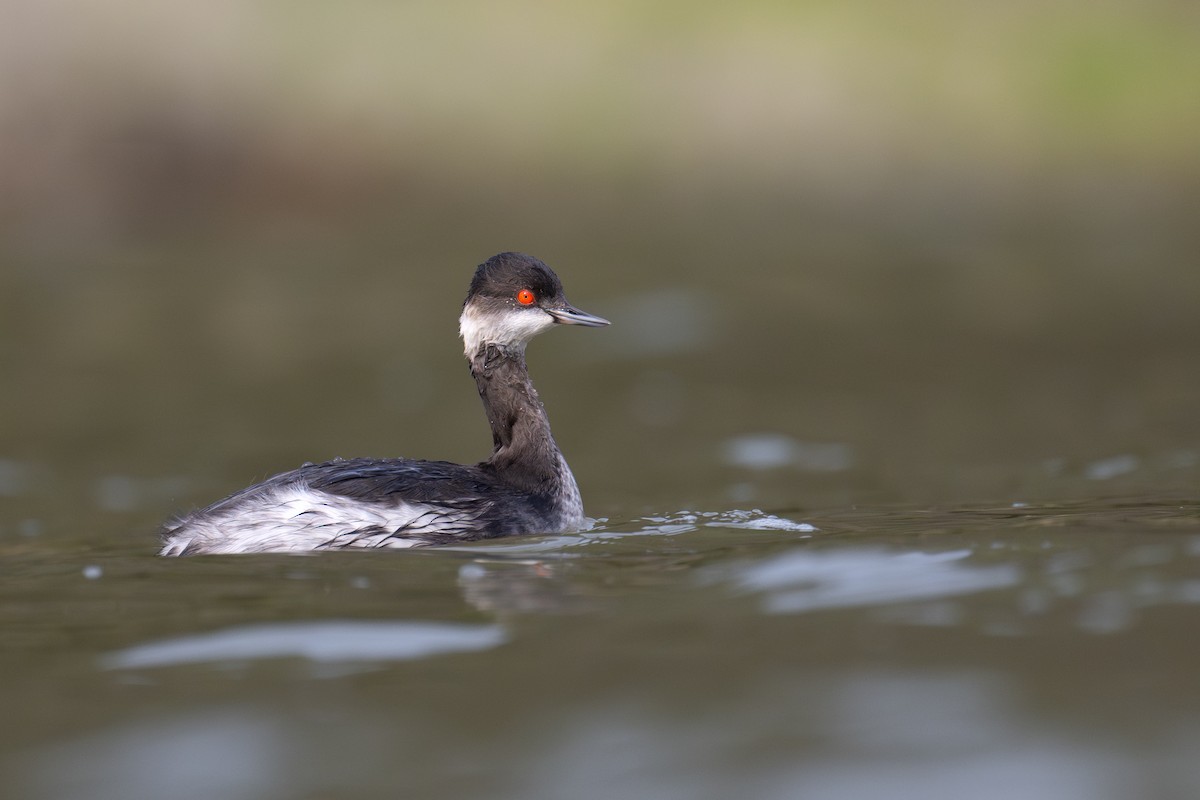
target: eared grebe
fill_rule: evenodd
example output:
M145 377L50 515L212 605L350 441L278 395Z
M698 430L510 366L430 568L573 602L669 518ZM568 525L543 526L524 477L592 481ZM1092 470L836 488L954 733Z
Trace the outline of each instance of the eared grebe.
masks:
M492 432L494 449L487 461L471 466L435 461L360 458L305 465L245 489L164 526L162 555L305 551L350 548L404 548L525 533L544 533L578 529L585 520L577 484L552 436L548 419L528 374L524 351L529 339L556 324L607 326L607 321L574 308L566 301L560 280L550 268L537 259L519 253L501 253L476 269L460 318L460 335Z

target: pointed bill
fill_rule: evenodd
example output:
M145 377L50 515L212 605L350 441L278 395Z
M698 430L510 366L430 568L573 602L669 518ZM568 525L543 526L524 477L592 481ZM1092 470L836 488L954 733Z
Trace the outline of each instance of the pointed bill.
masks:
M585 312L568 304L557 308L542 308L545 312L551 315L556 323L578 325L593 327L605 326L611 323L607 320Z

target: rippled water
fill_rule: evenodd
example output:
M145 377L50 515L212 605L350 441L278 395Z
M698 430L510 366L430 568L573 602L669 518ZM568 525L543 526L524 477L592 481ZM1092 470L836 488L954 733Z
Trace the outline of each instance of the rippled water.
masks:
M43 545L39 536L6 545L0 600L3 667L0 796L27 798L304 798L390 796L509 798L861 798L1182 798L1200 793L1200 691L1200 503L1158 496L1062 505L941 509L881 508L801 514L784 509L696 511L599 522L590 532L412 552L159 559L138 539L110 547Z
M0 800L315 800L379 798L735 800L1173 800L1200 797L1200 242L1194 3L1108 3L516 4L276 4L18 3L1 30L0 208ZM596 525L584 533L404 552L157 559L154 529L164 519L307 460L376 455L478 462L492 445L455 333L473 265L504 249L526 250L556 268L573 303L613 321L604 331L556 331L530 346L530 368Z

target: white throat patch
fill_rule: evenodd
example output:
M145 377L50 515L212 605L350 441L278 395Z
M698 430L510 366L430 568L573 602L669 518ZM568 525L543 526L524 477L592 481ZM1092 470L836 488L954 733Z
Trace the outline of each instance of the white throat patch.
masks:
M540 309L513 310L505 313L486 313L468 304L460 317L460 335L464 342L465 355L469 359L487 345L497 345L512 350L523 351L528 341L554 324L554 318Z

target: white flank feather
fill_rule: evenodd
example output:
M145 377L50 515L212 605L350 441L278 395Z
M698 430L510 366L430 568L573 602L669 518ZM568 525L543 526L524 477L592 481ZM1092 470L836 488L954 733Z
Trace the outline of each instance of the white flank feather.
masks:
M277 488L252 504L237 508L231 512L189 521L173 532L160 554L165 556L180 555L189 550L212 554L310 551L330 546L361 548L408 548L422 544L419 540L391 537L395 532L415 525L414 535L461 530L461 523L475 517L482 509L478 507L472 512L449 509L440 506L399 501L392 504L369 503L296 485Z

